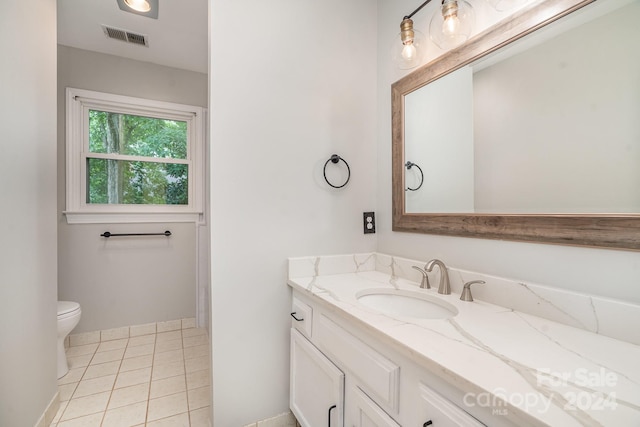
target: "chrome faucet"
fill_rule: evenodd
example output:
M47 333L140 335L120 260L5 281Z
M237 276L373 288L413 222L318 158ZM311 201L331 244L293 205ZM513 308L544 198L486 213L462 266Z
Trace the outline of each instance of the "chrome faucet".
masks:
M447 295L451 294L450 283L447 269L444 263L437 259L432 259L426 264L425 269L426 272L431 272L434 266L437 265L440 269L440 279L438 289L438 293Z

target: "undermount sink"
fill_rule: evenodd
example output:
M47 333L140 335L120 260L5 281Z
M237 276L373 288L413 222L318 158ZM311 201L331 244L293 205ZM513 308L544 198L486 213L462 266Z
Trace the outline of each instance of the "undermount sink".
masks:
M390 289L372 289L358 292L356 295L357 301L362 305L388 315L417 318L430 319L444 319L452 317L458 314L458 310L452 305L435 297L425 294L408 290Z

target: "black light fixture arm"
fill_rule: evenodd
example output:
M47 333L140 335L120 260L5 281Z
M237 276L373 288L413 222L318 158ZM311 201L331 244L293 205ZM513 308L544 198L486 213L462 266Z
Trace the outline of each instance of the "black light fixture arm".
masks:
M416 9L410 14L405 16L403 19L409 19L422 9L425 6L433 0L426 0Z

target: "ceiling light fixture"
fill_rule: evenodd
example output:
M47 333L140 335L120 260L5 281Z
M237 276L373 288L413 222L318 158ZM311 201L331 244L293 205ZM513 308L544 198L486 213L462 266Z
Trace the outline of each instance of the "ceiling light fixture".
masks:
M124 0L126 5L135 10L139 12L148 12L151 10L151 6L147 0Z
M462 43L468 39L472 31L475 19L473 9L469 3L464 0L442 0L442 4L431 20L429 33L432 41L442 49L449 49ZM413 28L413 22L411 18L432 0L427 0L410 14L405 16L400 26L401 31L396 38L393 47L393 60L400 69L410 69L420 64L425 52L425 39L421 32Z
M131 13L155 19L159 18L158 17L158 0L117 0L118 5L121 10Z

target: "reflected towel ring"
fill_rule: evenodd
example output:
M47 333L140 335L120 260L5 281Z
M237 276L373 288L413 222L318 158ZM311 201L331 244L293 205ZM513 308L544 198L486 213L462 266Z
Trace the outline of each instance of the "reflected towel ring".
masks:
M422 170L417 164L410 162L412 161L407 161L405 165L408 171L409 170L414 166L419 170L421 178L420 179L420 184L415 188L408 187L404 190L414 191L418 190L422 185L424 181L424 175Z
M324 178L328 185L329 185L334 188L341 188L343 187L349 182L350 178L350 168L347 162L337 154L333 154L325 163L324 165L323 172ZM346 180L342 185L336 186L329 182L326 175L326 168L330 161L331 162L335 164L336 164L341 160L342 160L346 166L348 172L348 176Z

